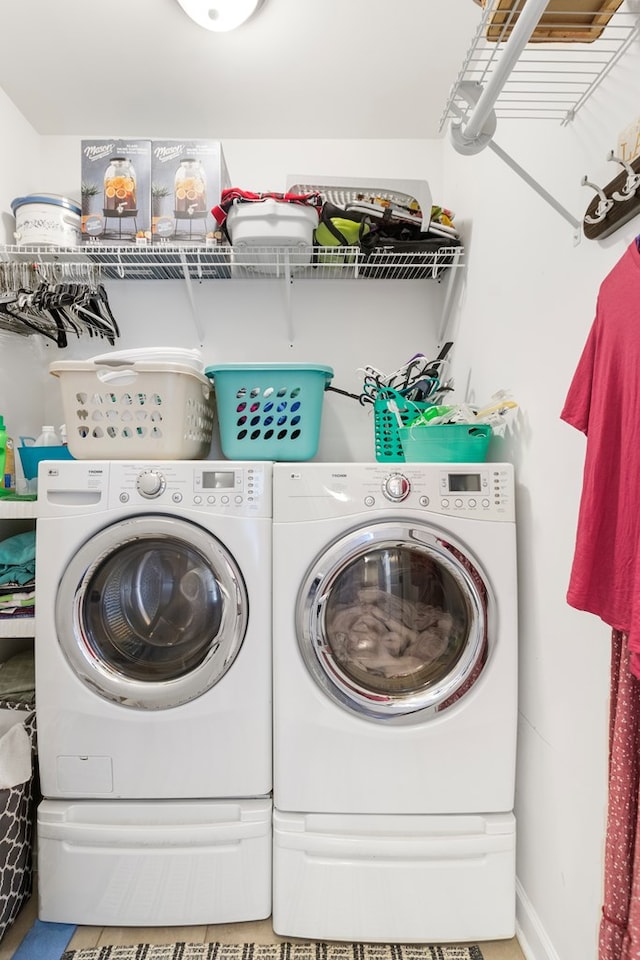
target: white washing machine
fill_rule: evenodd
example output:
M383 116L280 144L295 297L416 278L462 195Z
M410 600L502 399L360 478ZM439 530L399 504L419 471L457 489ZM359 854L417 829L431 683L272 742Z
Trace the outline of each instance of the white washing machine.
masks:
M36 704L42 801L38 813L40 919L94 925L183 925L262 919L271 913L272 728L271 723L271 464L224 461L112 462L64 461L41 464L38 483L36 641Z
M515 823L513 815L517 705L517 588L513 468L508 464L447 464L311 463L274 465L273 537L274 587L274 928L279 935L356 941L441 942L506 938L514 935L515 879Z

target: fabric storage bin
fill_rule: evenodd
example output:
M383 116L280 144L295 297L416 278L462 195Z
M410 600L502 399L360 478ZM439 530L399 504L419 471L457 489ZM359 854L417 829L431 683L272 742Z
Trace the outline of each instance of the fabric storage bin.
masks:
M112 361L60 361L50 364L49 371L60 381L69 450L75 459L205 459L210 450L214 418L213 390L207 377L185 364L142 361L114 365Z
M333 368L326 366L285 363L281 364L234 364L209 366L204 370L214 383L222 451L228 459L249 460L302 461L314 457L318 446L324 392L333 378Z
M278 272L278 264L283 267L286 255L292 268L302 268L310 264L312 256L314 231L318 224L318 213L315 207L297 203L289 203L270 198L257 202L235 202L227 214L226 226L233 247L233 263L258 273L271 274Z
M3 732L9 727L22 725L27 733L28 741L29 762L31 773L24 782L0 790L0 939L12 924L32 891L33 865L33 845L36 799L35 773L36 765L35 759L36 743L35 710L24 710L24 704L0 700L0 720ZM0 766L5 766L2 754L6 733L0 739Z
M486 460L492 432L491 426L484 424L444 424L440 425L419 425L401 428L399 432L406 462L482 462Z

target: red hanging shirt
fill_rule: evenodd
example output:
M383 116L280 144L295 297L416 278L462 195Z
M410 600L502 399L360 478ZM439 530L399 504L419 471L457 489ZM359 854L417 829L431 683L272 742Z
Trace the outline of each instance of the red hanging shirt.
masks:
M602 283L599 291L595 318L568 392L561 418L584 433L587 438L582 489L574 555L567 597L570 606L595 614L612 627L628 633L632 672L640 678L640 253L634 241Z

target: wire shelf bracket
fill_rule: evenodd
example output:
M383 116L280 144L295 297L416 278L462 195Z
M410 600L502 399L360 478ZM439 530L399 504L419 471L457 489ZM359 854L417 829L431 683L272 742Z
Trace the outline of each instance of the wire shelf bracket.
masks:
M640 34L640 0L625 0L626 6L619 11L613 0L608 0L606 8L613 11L603 16L602 0L594 0L592 12L576 14L568 0L561 11L545 13L550 0L520 0L509 5L505 0L490 0L486 5L481 21L443 112L440 129L451 119L449 134L454 149L464 155L473 155L488 147L573 227L575 243L580 241L580 222L494 140L498 119L560 120L561 125L569 124ZM553 26L540 27L551 21Z

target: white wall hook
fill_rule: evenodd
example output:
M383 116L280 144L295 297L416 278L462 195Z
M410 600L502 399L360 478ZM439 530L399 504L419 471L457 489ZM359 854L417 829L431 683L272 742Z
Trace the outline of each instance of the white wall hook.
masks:
M584 220L587 224L596 224L603 221L614 204L614 200L607 197L602 188L588 180L585 174L581 182L581 186L587 186L594 190L600 198L593 216L585 215Z
M631 199L635 194L637 189L640 184L640 174L635 171L631 164L621 158L615 156L612 149L607 156L607 161L614 161L620 164L627 171L627 179L620 191L616 191L612 193L612 199L621 202Z

